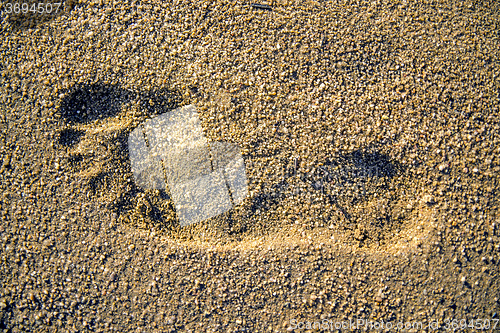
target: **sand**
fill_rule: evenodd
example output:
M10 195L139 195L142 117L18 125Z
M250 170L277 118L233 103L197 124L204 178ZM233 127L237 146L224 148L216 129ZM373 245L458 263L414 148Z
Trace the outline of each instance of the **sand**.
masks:
M464 325L489 331L498 322L499 288L498 174L500 170L499 109L499 6L496 2L372 1L275 1L270 9L253 7L247 2L70 2L55 15L25 14L7 15L2 5L0 55L0 157L0 252L1 256L0 327L7 332L37 331L154 332L265 332L305 331L318 321L324 330L374 330L376 325L407 325L408 332L466 330ZM186 227L180 227L168 191L142 190L133 181L127 149L128 134L145 120L189 103L197 107L205 133L210 140L234 142L242 148L248 179L249 196L242 204L220 216Z

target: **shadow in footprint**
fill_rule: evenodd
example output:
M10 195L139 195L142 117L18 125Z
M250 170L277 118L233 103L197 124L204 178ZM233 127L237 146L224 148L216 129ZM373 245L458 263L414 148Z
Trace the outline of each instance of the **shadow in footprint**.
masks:
M374 150L360 150L349 153L342 154L329 160L324 161L321 166L314 168L312 172L304 173L297 169L297 163L291 160L286 167L283 178L280 182L267 186L268 190L258 195L252 200L251 211L255 213L257 209L266 210L278 203L290 194L290 185L292 178L298 179L301 186L300 192L314 193L319 192L325 195L328 203L337 206L343 213L345 217L349 219L349 215L340 202L339 198L351 197L355 201L364 199L369 193L370 187L375 184L382 185L394 177L403 167L397 163L391 160L389 156Z
M63 118L70 122L81 123L88 123L98 119L108 118L114 116L121 111L121 105L129 101L134 95L134 93L118 87L115 85L108 85L97 83L94 84L77 86L70 90L70 93L63 98L60 104L60 113Z
M375 151L357 150L349 154L341 155L337 162L342 161L346 163L352 164L355 169L359 171L359 174L369 177L373 176L378 177L384 177L393 178L397 170L403 167L390 159L388 155Z
M332 156L305 172L296 166L301 164L298 159L282 161L285 165L282 178L277 182L263 185L264 191L252 199L248 207L249 214L258 214L272 209L282 204L283 200L292 197L299 199L298 205L304 204L304 210L308 210L307 206L309 202L322 202L323 208L319 208L322 217L315 222L327 222L353 239L360 246L370 246L370 244L382 244L390 241L393 230L400 230L406 218L411 214L401 197L406 195L406 186L399 183L399 177L405 174L406 168L374 146ZM331 211L325 207L334 207Z
M314 176L313 174L314 181L318 182L318 177L322 175L330 183L333 179L338 185L357 184L364 187L370 183L382 180L387 181L393 178L397 173L403 169L401 165L395 161L391 160L389 156L376 150L360 150L362 149L345 154L341 154L337 157L331 160L325 161L324 166L320 167Z
M167 110L171 110L177 108L181 101L180 94L173 91L165 88L161 88L161 89L149 91L141 94L140 99L140 103L142 110L145 110L149 116L159 115L163 113Z
M59 134L58 143L63 146L69 147L75 145L80 139L80 137L84 135L84 131L83 131L70 128L62 130Z
M80 147L84 151L79 153L73 152L68 157L68 163L74 171L83 171L99 164L99 171L86 179L83 183L87 191L93 196L106 196L109 201L109 208L120 215L134 209L137 194L146 192L135 185L129 161L128 137L133 128L121 128L112 133L107 130L105 136L95 132L92 138L82 131L75 128L80 124L90 124L96 120L104 120L115 116L122 111L122 104L132 101L137 101L141 105L140 122L159 114L167 112L180 106L182 99L180 94L176 90L161 89L139 93L124 89L116 85L98 83L78 85L69 90L61 100L59 111L60 115L69 125L67 129L61 131L57 139L57 143L62 146L73 146L85 138L89 145L95 145L95 147ZM162 222L162 211L157 207L153 207L149 218L155 222ZM164 191L159 193L157 199L169 199ZM106 148L106 152L98 150Z

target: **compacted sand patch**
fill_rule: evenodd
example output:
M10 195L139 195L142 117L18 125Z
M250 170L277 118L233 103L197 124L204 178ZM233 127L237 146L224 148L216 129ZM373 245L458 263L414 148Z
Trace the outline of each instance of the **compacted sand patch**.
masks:
M93 83L77 86L60 95L58 111L66 126L55 139L56 148L64 153L57 167L62 168L81 182L90 197L99 197L117 216L120 221L148 229L152 228L174 240L234 247L246 247L256 243L283 240L284 244L319 235L329 243L369 250L394 251L410 249L424 241L431 231L435 222L434 199L422 185L423 181L415 176L416 166L404 162L405 155L391 156L391 146L374 143L365 148L336 151L312 157L310 152L306 156L294 145L286 145L287 136L274 138L269 142L243 142L250 194L243 204L220 216L185 228L179 226L168 190L142 190L134 184L128 157L127 134L143 120L172 109L182 103L180 97L173 90L161 89L157 91L139 93L108 84ZM311 137L326 138L327 148L335 145L335 138L319 127ZM204 122L210 121L211 109L201 105L201 115ZM301 143L298 147L310 147L307 151L316 150L315 141ZM277 140L279 150L270 150L273 142ZM227 105L221 105L223 109L227 111Z

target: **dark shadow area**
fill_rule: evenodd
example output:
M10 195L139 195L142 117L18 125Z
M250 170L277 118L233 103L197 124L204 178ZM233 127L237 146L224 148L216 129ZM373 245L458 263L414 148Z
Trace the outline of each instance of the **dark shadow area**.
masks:
M82 162L84 158L82 154L73 154L68 158L68 162L69 164L72 168L77 168L79 164L80 163Z
M58 143L63 146L69 147L74 145L75 144L79 141L81 136L84 135L84 131L72 129L70 128L68 129L62 130L59 134L59 136Z
M61 131L57 139L58 144L68 147L77 144L87 134L70 126L74 124L87 124L99 119L105 119L115 116L122 111L122 104L135 100L139 102L141 106L140 117L144 120L180 107L182 101L181 94L176 91L163 88L157 90L138 93L124 89L116 85L94 83L75 86L67 92L60 102L60 115L68 123L69 127ZM102 170L97 175L87 178L84 183L89 193L96 196L106 194L111 186L120 190L111 192L116 196L108 207L118 215L125 214L135 208L138 193L146 192L135 184L129 161L128 137L133 128L128 128L115 133L111 136L101 136L97 141L109 151L105 158L99 162L102 166ZM164 191L160 191L157 198L151 198L151 210L148 210L148 216L155 224L164 225L161 209L154 204L159 199L168 200L170 196ZM83 171L98 161L88 161L86 157L80 153L73 153L68 158L68 163L73 171Z
M274 183L263 184L261 193L253 198L247 209L249 214L261 214L281 205L283 200L295 198L297 205L306 206L313 203L322 205L320 216L313 224L307 225L308 229L323 224L334 225L358 242L358 246L366 246L370 244L383 243L389 239L393 233L401 228L401 224L411 213L397 200L400 193L397 189L402 189L398 179L406 171L405 167L374 146L345 153L340 153L327 158L316 166L312 166L306 172L298 166L310 163L302 163L297 159L289 159L281 162L285 170L280 180ZM327 206L334 209L325 209Z
M272 11L272 7L269 5L268 4L252 3L251 6L253 9L267 11Z
M98 192L106 188L106 180L109 176L109 174L105 172L101 172L95 176L91 177L87 183L93 195L97 195Z
M14 309L13 304L6 302L6 306L0 313L0 330L1 328L3 332L12 332L11 330L7 330L10 321L12 321L14 316L13 311Z
M321 193L327 202L335 206L349 219L349 215L340 203L339 198L350 196L353 200L348 201L363 200L367 195L367 188L371 183L380 185L394 177L403 168L400 164L391 160L389 156L374 150L367 151L362 149L349 153L343 154L326 161L320 166L307 173L303 173L298 168L299 160L286 161L282 180L267 187L266 191L253 198L250 210L255 213L257 209L267 210L288 196L293 194L291 182L295 178L294 189L298 193ZM296 188L298 183L300 187Z
M384 177L393 178L397 171L397 170L402 168L402 165L394 161L391 161L388 155L380 153L379 151L354 150L353 152L341 155L337 158L327 162L324 166L331 166L346 165L348 164L353 166L353 177Z
M113 148L111 152L114 159L114 163L121 166L121 172L129 176L126 186L126 190L119 193L119 195L111 205L111 210L118 214L123 214L133 208L136 196L139 192L143 192L143 190L135 184L129 160L128 143L128 137L130 130L119 134L116 140L118 144Z
M121 105L133 98L134 93L120 88L115 85L108 85L97 83L88 85L80 85L73 88L62 100L60 104L60 113L63 118L70 122L83 123L91 122L98 119L102 119L114 116L121 111Z
M177 108L180 104L182 100L180 94L174 92L164 88L159 89L151 91L141 94L140 98L140 102L141 108L147 112L148 116L153 116L161 114L165 112L165 110L169 110Z

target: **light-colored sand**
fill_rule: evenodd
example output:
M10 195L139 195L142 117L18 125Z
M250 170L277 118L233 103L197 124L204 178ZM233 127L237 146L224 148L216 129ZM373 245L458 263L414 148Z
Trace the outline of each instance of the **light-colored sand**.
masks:
M146 331L281 332L292 326L291 319L309 321L362 319L389 322L439 322L443 330L448 319L498 319L499 301L498 250L499 97L499 5L495 2L472 3L277 1L271 11L253 9L245 2L154 2L150 4L93 1L73 4L63 15L41 18L1 16L0 69L0 189L0 252L1 258L0 327L8 331ZM128 160L127 136L138 124L155 115L189 103L197 106L208 139L235 142L243 148L251 195L244 203L221 217L180 229L169 193L139 190L134 184Z

